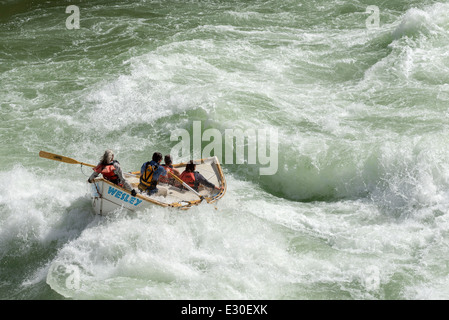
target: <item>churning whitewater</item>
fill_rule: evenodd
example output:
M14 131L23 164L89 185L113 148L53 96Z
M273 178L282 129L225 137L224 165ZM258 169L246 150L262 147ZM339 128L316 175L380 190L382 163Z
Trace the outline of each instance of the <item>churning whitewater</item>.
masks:
M449 1L338 1L268 0L228 1L220 0L40 1L0 0L0 59L1 149L0 188L0 299L264 299L289 300L336 299L449 299L449 161ZM213 136L220 141L223 169L227 184L227 194L215 204L204 203L185 211L157 206L132 213L119 209L105 216L94 215L88 181L92 168L43 159L38 156L40 149L95 164L106 149L112 149L125 172L138 171L154 152L171 153L181 141L172 137L177 131L193 135L196 124L201 125L200 151L189 145L190 157L209 149ZM274 144L260 144L225 142L225 130L237 132L276 132ZM269 164L258 161L264 157L276 162L274 173L260 174ZM174 163L185 160L175 152ZM244 150L241 163L237 151Z

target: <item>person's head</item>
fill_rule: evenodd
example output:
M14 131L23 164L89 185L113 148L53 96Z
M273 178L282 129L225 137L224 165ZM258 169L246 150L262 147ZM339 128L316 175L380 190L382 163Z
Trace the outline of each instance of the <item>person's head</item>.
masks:
M152 157L152 160L158 163L162 160L162 154L159 152L155 152Z
M194 172L196 168L196 164L193 164L195 163L191 160L187 165L186 163L186 167L185 171L190 172Z
M112 150L108 149L104 152L104 153L100 160L101 163L106 165L112 162L114 158L114 154Z
M171 165L173 161L172 162L172 158L171 155L165 155L164 160L164 161L166 165Z

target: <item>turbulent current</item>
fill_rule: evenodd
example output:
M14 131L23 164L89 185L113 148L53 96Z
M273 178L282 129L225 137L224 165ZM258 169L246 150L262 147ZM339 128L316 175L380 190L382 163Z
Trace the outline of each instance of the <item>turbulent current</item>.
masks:
M284 0L214 0L44 1L0 0L0 162L0 299L262 299L287 300L338 299L449 299L449 1ZM275 132L275 143L254 146L245 138L244 160L238 163L237 142L233 140L226 163L224 143L221 161L228 186L226 194L215 206L205 203L186 211L157 207L132 213L118 210L106 216L95 215L90 200L89 167L39 158L40 149L89 163L97 163L105 149L111 148L125 171L136 171L156 150L167 155L180 142L172 137L178 129L193 134L194 123L201 125L201 133L234 131ZM250 152L267 155L276 163L275 173L262 175L260 169L269 166ZM212 140L202 139L201 150ZM174 153L174 163L182 156Z

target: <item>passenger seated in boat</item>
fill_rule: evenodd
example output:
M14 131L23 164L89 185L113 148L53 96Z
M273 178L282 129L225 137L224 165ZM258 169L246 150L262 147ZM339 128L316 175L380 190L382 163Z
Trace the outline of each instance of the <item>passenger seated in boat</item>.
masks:
M185 170L181 173L180 178L188 185L196 191L198 191L198 189L199 185L203 185L210 188L218 190L222 190L223 188L224 187L219 187L208 181L202 174L197 171L195 171L196 167L196 163L195 165L193 161L190 161L186 166ZM179 187L184 188L180 185L179 183Z
M164 160L165 163L162 165L166 170L168 174L168 171L169 171L179 177L180 176L180 172L175 168L173 167L172 163L173 163L171 155L165 155ZM162 183L171 184L169 185L174 185L175 181L175 177L174 179L171 175L167 174L168 175L163 176L159 176L159 182Z
M157 187L160 175L165 176L167 172L164 167L160 165L162 158L162 154L158 152L155 152L152 157L152 160L144 163L143 164L140 171L140 182L138 186L139 190L143 193L145 193L149 195L153 195L159 191Z
M102 174L103 178L131 192L132 195L135 196L136 192L123 176L122 170L118 161L114 159L114 155L113 150L107 149L104 153L99 162L97 166L93 168L94 171L87 181L91 184L95 178Z

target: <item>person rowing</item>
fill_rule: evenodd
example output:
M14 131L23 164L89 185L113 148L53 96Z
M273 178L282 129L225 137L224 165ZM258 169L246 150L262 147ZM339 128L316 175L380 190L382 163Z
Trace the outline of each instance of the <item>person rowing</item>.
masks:
M95 178L102 174L103 178L131 192L132 195L135 196L136 192L127 181L123 176L122 170L118 161L114 159L114 155L113 150L107 149L104 153L99 162L97 166L93 168L94 171L88 179L88 183L92 183Z

